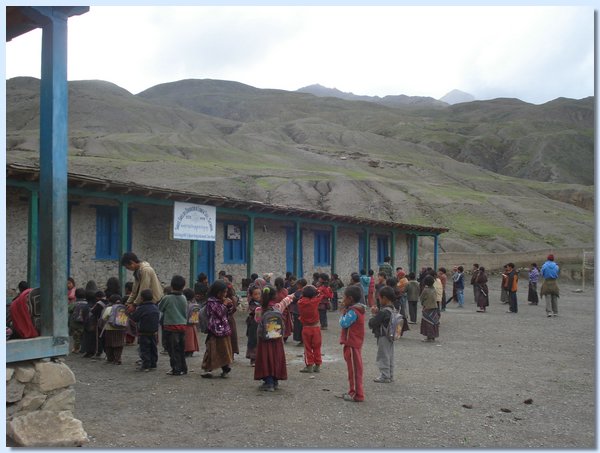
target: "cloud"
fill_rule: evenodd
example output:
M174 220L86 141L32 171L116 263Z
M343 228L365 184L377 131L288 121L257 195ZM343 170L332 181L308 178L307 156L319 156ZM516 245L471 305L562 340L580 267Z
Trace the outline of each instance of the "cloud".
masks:
M540 103L562 96L578 98L594 94L594 11L589 7L399 6L262 6L117 7L93 6L89 13L69 19L69 79L106 79L135 93L157 84L188 78L207 78L233 80L259 87L292 90L315 83L359 94L376 95L401 94L440 97L456 87L481 99L505 96ZM31 59L20 61L17 52L9 52L10 42L7 46L7 76L12 77L20 71L31 71ZM33 59L37 68L39 78L39 60Z

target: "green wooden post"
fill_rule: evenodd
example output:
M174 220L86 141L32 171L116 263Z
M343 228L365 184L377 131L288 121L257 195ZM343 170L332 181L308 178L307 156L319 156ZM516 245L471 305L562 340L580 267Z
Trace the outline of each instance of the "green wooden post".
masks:
M67 17L52 8L49 13L48 23L43 26L42 35L42 65L40 91L40 224L45 226L40 231L40 256L41 336L54 336L54 343L63 345L65 355L68 352L67 304L66 291L67 269L67 160L68 138L68 97L67 74Z
M437 233L434 237L434 270L438 271L438 252L439 240L439 236Z
M418 273L418 243L419 235L414 233L413 238L413 245L412 250L413 254L412 265L412 272Z
M120 259L124 253L128 252L128 228L127 228L129 220L128 205L128 201L122 198L119 202L119 245L120 249L119 260L119 277L121 288L121 294L125 295L125 285L127 277L127 271L125 267L120 264Z
M190 276L188 284L188 287L193 288L194 283L196 280L198 273L198 265L197 267L198 259L198 240L190 240Z
M334 224L332 228L331 243L331 274L337 273L336 272L336 267L337 245L337 238L338 228L337 224Z
M36 190L30 190L29 209L28 234L28 257L27 280L31 288L39 287L38 247L39 245L39 192Z
M395 259L396 239L396 231L392 229L391 234L391 241L390 239L391 245L391 249L390 253L392 270L393 270L393 275L395 275Z
M293 271L294 275L296 275L298 279L303 278L303 276L298 274L301 267L300 260L301 254L300 249L301 235L300 220L294 220L295 227L294 246L294 266Z
M253 272L253 257L254 249L255 227L255 216L251 214L252 215L248 215L248 222L247 253L247 278L249 279Z
M365 244L364 263L364 268L368 276L368 272L371 268L370 263L371 265L370 248L371 250L370 244L370 240L371 232L369 228L366 228L364 232L365 236Z

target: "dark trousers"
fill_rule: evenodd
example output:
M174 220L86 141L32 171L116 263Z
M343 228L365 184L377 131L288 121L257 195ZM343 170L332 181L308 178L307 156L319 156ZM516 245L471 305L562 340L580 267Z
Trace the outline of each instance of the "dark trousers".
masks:
M327 320L327 310L325 309L319 309L319 316L321 327L328 327Z
M165 343L166 348L169 354L171 369L174 373L185 372L187 373L187 366L185 358L185 331L173 331L163 330L163 340Z
M418 301L408 301L410 322L416 323L417 319L417 309Z
M143 335L139 334L138 338L140 353L140 357L142 361L141 368L156 368L157 366L158 355L157 344L157 338L156 334L147 335Z
M511 312L516 313L518 312L517 297L517 293L515 292L509 292L509 308Z
M303 327L302 324L299 319L299 314L295 313L292 313L293 319L293 340L296 341L302 342L302 331Z
M331 311L337 311L338 309L338 293L336 292L335 291L334 296L331 301L331 305L332 305Z

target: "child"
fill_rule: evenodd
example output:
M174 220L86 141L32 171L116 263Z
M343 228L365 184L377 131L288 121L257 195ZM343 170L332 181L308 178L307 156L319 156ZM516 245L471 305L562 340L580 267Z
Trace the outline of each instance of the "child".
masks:
M393 382L394 368L394 341L384 334L389 325L393 311L394 311L393 300L395 296L393 287L385 286L379 291L379 298L381 306L379 310L377 307L371 307L371 313L373 315L369 320L368 325L377 339L377 343L378 347L376 359L376 363L381 375L373 380L377 383L389 383Z
M424 286L423 290L420 296L420 300L423 307L420 333L426 337L425 342L434 342L439 335L439 322L440 314L437 302L437 294L434 285L435 278L431 275L427 275L423 280Z
M130 346L134 344L137 334L136 325L130 315L126 333L125 342L126 345ZM130 281L125 283L125 295L123 298L123 300L127 301L132 292L133 286L133 282ZM128 309L132 312L133 307Z
M138 333L140 351L140 355L142 362L140 366L137 370L146 372L156 370L157 366L158 353L157 346L157 337L159 325L159 317L160 313L158 307L153 301L153 294L151 289L146 289L141 291L141 302L130 316L136 324Z
M174 376L186 375L188 370L185 358L185 333L187 322L187 301L182 292L185 286L185 278L179 275L174 275L171 280L171 292L163 297L159 303L159 311L163 313L163 342L169 354L171 369L167 374Z
M339 277L337 273L332 273L330 284L330 288L331 288L333 293L332 306L331 311L337 312L338 308L338 297L339 297L338 293L340 289L344 287L344 285L342 281Z
M300 316L298 308L298 301L302 296L302 292L303 288L307 285L306 279L302 278L296 281L296 290L294 293L294 298L289 308L292 315L293 321L293 340L299 342L295 345L299 347L303 346L303 342L302 333L303 328L302 324L300 320Z
M355 286L348 286L344 292L344 297L342 303L342 316L340 319L341 332L340 343L344 345L343 350L344 358L347 364L349 385L349 392L341 396L345 401L364 402L363 378L363 368L361 351L364 338L364 324L365 306L361 304L363 297L360 287Z
M410 319L409 324L416 324L417 320L417 305L419 300L420 290L420 285L416 280L416 276L414 272L410 272L408 276L408 282L406 286L406 294L408 302L409 315Z
M257 342L257 323L255 317L255 311L261 304L262 291L260 287L253 284L251 284L249 290L250 297L248 299L248 315L246 319L247 330L246 333L248 339L247 342L247 347L246 358L250 359L250 365L255 367Z
M262 328L261 321L268 311L277 311L281 313L286 309L293 300L293 296L288 296L279 302L275 303L276 297L276 290L271 286L266 286L263 290L261 306L256 309L255 318L259 326L254 379L264 381L259 389L271 392L278 388L278 380L287 380L287 372L283 336L275 339L266 340L262 338Z
M208 319L208 332L206 340L206 350L203 358L202 369L206 372L200 375L203 378L213 378L212 370L220 367L222 371L220 377L225 379L231 371L230 365L233 361L233 352L231 340L232 329L229 323L229 313L234 310L233 301L226 297L228 292L227 282L221 280L217 280L209 287L208 298L206 305L206 315Z
M321 330L327 330L328 326L327 316L327 312L331 305L330 301L333 297L333 293L329 285L329 275L325 273L321 273L319 276L319 283L317 287L318 292L321 299L318 309L319 313L319 318L321 326Z
M122 304L121 296L117 294L112 294L108 300L108 304L101 314L101 318L104 324L102 331L102 335L104 343L104 347L106 354L106 363L109 364L121 365L121 357L124 345L126 327L116 327L110 324L108 321L115 304Z
M187 319L185 331L184 345L185 357L192 357L194 352L199 352L199 347L198 336L197 332L198 328L198 323L190 323L190 312L193 307L199 308L197 302L196 304L194 290L187 288L182 292L187 301Z
M79 316L75 309L79 305L77 312L82 311L80 318L84 321L87 319L89 309L85 297L85 289L81 288L77 288L75 291L75 303L69 305L68 309L69 315L69 326L70 334L73 338L73 346L72 353L79 353L81 348L81 341L84 323L74 319L74 312Z
M302 338L304 345L304 353L305 367L300 372L307 373L320 372L320 367L322 363L321 350L322 341L319 318L320 313L318 307L323 297L314 286L305 286L302 292L302 296L298 302L298 308L302 325Z

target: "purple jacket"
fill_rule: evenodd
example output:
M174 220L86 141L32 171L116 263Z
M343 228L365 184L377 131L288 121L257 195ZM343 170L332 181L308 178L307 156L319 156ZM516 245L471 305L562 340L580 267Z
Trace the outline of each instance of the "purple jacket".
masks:
M209 333L215 336L220 337L230 336L232 332L227 318L228 312L228 307L224 305L221 301L214 297L210 297L207 302L206 314L208 319L208 327Z

